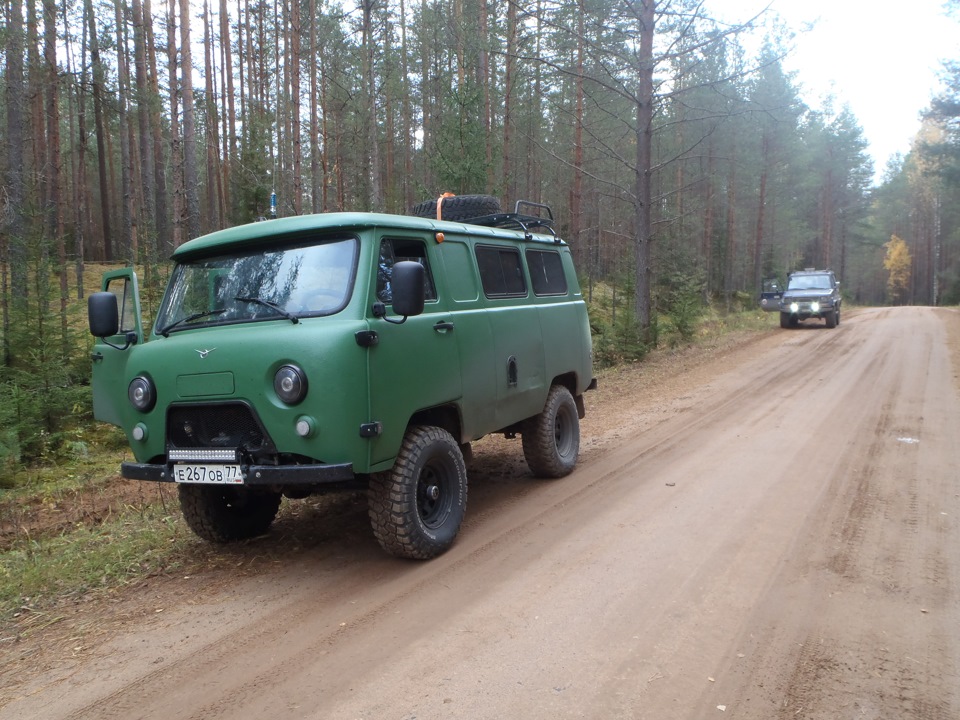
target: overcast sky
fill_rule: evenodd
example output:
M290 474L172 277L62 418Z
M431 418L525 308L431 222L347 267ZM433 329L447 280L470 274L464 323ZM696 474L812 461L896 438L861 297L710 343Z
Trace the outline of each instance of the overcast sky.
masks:
M960 60L960 21L947 15L943 0L913 0L896 3L871 0L704 0L709 12L733 20L745 20L768 3L793 29L799 30L812 23L813 29L797 33L796 50L785 62L786 69L796 71L805 102L812 107L821 108L823 98L832 92L838 109L846 101L857 118L870 145L869 152L874 159L876 176L880 178L889 158L896 153L906 153L920 126L920 115L940 88L938 74L945 59Z

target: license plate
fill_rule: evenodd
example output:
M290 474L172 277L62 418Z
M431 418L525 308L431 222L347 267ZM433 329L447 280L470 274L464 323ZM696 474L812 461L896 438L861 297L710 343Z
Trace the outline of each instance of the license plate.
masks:
M240 465L232 464L181 464L173 466L174 480L179 483L208 484L242 484L243 480Z

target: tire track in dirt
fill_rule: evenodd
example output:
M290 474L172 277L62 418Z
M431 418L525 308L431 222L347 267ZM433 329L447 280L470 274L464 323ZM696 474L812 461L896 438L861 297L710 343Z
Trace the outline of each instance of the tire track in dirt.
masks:
M933 542L928 542L929 515L925 506L940 493L931 495L926 468L918 460L918 453L926 441L926 413L939 401L929 393L936 386L931 380L931 345L912 346L909 353L888 370L895 375L877 386L890 389L883 402L875 434L846 513L841 522L840 546L826 567L839 576L832 594L854 596L856 605L865 606L864 595L879 594L881 613L855 618L855 631L839 634L834 604L824 602L823 617L802 641L802 651L788 684L780 717L836 717L837 708L866 717L909 717L924 720L943 720L954 716L956 688L944 684L957 670L942 668L942 660L955 652L955 644L944 641L952 634L922 627L889 611L889 606L913 605L917 617L931 613L930 607L949 610L944 583L950 571L942 555L944 543L939 523L932 526ZM871 692L851 692L851 677L868 673ZM918 634L924 647L913 657L896 648L911 645ZM932 564L936 568L932 574L924 570ZM912 325L904 334L915 335Z

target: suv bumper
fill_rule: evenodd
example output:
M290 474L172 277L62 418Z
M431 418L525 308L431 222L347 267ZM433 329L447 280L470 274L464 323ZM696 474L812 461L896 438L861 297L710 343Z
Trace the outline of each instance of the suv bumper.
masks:
M243 468L244 478L242 484L250 486L269 485L313 485L353 480L355 476L351 463L333 465L325 464L277 466L247 466ZM127 479L161 482L174 482L171 465L123 462L121 466L121 476Z
M834 305L818 305L817 310L812 307L813 303L809 302L794 302L789 304L780 306L780 312L795 316L801 320L814 317L818 318L822 318L827 314L832 312L836 309Z

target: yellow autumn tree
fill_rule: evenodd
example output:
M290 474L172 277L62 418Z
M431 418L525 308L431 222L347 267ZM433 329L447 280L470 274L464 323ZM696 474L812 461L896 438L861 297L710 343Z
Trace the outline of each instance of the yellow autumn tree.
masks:
M884 245L887 251L883 266L889 273L887 284L887 289L890 300L895 304L903 304L908 292L912 265L912 258L908 247L905 241L896 235L892 235L890 241Z

